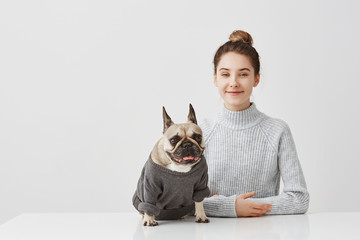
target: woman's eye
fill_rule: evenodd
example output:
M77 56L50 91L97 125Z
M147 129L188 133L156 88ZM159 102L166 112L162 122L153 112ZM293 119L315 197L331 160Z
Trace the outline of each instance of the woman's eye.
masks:
M245 73L240 74L241 77L244 77L248 75Z
M221 76L226 76L226 77L230 75L226 73L222 73Z

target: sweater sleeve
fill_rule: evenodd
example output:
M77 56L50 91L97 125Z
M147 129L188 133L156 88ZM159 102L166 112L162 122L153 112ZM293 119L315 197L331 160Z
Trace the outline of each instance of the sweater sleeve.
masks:
M293 138L290 130L287 124L280 138L278 149L278 165L280 172L280 174L284 184L283 192L277 196L262 198L249 198L247 199L255 202L272 204L271 212L267 214L299 214L304 213L308 210L309 202L309 194L307 190L305 179L302 170L297 154Z
M237 217L236 213L235 208L236 195L228 196L229 197L221 195L217 197L204 198L204 209L207 216L214 217Z
M138 209L139 207L139 211L143 212L149 215L153 215L157 216L160 212L160 210L156 205L157 200L159 196L161 193L161 183L158 178L154 177L156 176L155 168L147 167L145 169L142 188L143 192L143 201L139 204Z
M193 201L198 202L200 202L204 200L204 198L208 197L210 193L210 191L207 185L208 183L208 177L207 170L208 172L207 164L206 166L203 170L203 173L201 179L199 183L195 185L193 196Z

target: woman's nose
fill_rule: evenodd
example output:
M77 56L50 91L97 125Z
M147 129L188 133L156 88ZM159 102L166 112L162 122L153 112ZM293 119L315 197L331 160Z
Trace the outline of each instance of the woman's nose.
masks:
M238 82L236 78L236 75L233 75L230 79L230 86L233 87L238 87Z

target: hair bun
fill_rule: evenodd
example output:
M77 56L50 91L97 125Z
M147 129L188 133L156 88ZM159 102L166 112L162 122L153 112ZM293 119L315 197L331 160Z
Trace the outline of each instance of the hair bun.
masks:
M230 41L233 42L239 42L247 44L251 46L252 46L253 42L252 38L250 34L244 31L240 30L237 30L233 31L229 38Z

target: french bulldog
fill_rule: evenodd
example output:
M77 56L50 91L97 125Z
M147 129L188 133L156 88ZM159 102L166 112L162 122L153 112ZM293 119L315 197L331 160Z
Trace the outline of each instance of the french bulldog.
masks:
M205 213L203 205L203 199L209 196L210 192L207 186L208 180L206 160L203 155L205 147L202 132L197 123L195 112L190 103L189 110L188 119L186 123L175 124L171 119L163 106L163 135L157 142L153 148L149 158L142 170L133 199L133 205L143 217L143 226L154 226L158 225L157 220L170 220L183 218L184 216L195 213L196 222L201 223L208 223L209 221Z

